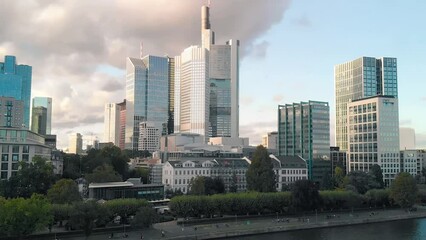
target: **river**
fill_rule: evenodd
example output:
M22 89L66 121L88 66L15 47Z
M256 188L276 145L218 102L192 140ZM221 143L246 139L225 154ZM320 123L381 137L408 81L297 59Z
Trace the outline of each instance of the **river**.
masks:
M306 230L294 231L270 234L241 237L234 238L234 239L255 240L253 239L282 240L426 240L426 218L421 219L413 219L379 223L355 225L350 226L326 228Z

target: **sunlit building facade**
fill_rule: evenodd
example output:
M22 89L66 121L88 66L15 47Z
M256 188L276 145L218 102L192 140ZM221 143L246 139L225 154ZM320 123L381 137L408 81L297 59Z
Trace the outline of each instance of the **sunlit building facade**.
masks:
M46 129L45 134L50 136L52 128L51 126L52 122L52 98L48 97L34 97L32 101L32 107L34 112L34 108L42 107L46 109L46 113L45 124L40 128L44 128ZM31 127L33 130L32 126Z
M24 105L22 100L16 100L15 98L11 97L1 97L0 95L0 127L8 127L21 128L22 126L24 115Z

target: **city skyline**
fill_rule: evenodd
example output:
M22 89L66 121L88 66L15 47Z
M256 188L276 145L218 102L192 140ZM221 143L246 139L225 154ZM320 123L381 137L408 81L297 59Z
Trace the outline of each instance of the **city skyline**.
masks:
M369 4L371 8L384 10L367 12L361 18L352 13L361 11L365 5L361 2L342 3L328 0L328 4L314 3L303 1L262 1L263 4L241 1L220 2L212 1L211 12L211 21L219 35L226 39L241 39L242 54L240 62L240 137L250 137L251 144L260 144L262 135L277 130L276 107L280 104L313 99L330 103L331 144L334 144L334 99L333 66L363 56L398 58L398 76L400 120L400 127L410 127L416 129L417 148L426 148L426 128L420 123L425 114L421 112L426 96L420 91L425 85L421 79L426 70L422 68L426 62L418 53L426 47L421 32L412 29L421 29L421 24L424 20L418 2L412 1L401 3L394 2L381 6L382 1ZM35 10L28 19L35 20L27 29L50 28L51 32L33 36L34 41L19 38L33 33L28 30L0 41L0 59L5 55L15 55L20 63L33 66L33 96L50 96L55 101L52 119L52 133L58 135L58 148L67 147L67 135L72 132L80 132L84 135L96 134L100 139L103 134L103 112L105 103L122 101L124 95L125 73L124 58L139 56L139 44L142 40L145 54L174 56L191 44L199 44L199 8L204 2L194 4L184 0L178 4L171 1L161 1L165 6L148 1L131 1L125 4L107 6L99 2L101 7L94 11L96 3L59 3L46 6L40 4L26 8ZM68 22L80 5L85 5L98 19L112 13L111 9L117 8L119 20L108 30L93 19L82 19L82 26L75 26ZM9 5L1 11L6 26L0 30L6 36L11 25L26 15L27 10L17 9L10 11ZM387 20L380 30L367 23L380 18ZM153 12L144 19L137 19L137 10ZM76 37L63 40L61 33L71 31ZM155 18L161 12L165 17L155 23L147 20ZM96 38L83 39L85 32ZM16 14L7 18L8 11ZM166 31L171 37L163 39ZM383 17L389 14L401 17ZM410 11L410 15L398 14ZM251 20L253 15L260 16ZM170 21L176 21L170 27ZM134 31L130 37L128 31ZM126 18L122 13L129 13Z

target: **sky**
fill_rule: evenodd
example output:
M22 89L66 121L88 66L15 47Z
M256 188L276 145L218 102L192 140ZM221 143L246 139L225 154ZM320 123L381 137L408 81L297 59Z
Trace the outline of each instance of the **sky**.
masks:
M422 123L426 116L425 108L426 100L426 34L424 30L426 2L419 0L369 0L348 1L336 0L212 0L210 13L212 28L216 33L216 42L220 44L231 38L240 40L240 137L250 137L250 144L259 144L264 133L277 130L277 106L281 104L312 100L329 102L331 122L331 144L334 144L334 65L349 61L362 56L381 57L396 57L398 61L399 111L401 127L415 128L418 148L426 148L426 125ZM188 46L201 44L200 7L208 1L197 0L90 0L38 0L16 1L0 0L0 61L7 55L15 55L19 64L27 64L33 66L32 96L53 97L52 133L58 134L58 148L67 148L69 133L78 132L91 139L103 140L104 103L122 101L125 97L125 57L138 57L140 53L140 43L143 42L143 54L177 56Z

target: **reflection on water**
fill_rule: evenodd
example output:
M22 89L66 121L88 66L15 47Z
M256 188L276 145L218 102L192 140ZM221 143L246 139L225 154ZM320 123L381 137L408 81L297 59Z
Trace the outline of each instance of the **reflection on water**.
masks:
M367 224L340 227L306 230L269 234L244 237L239 237L235 239L251 240L258 239L279 240L277 239L294 240L302 240L306 239L311 240L375 240L422 240L426 239L426 218L424 219L417 219L397 221L381 223Z

